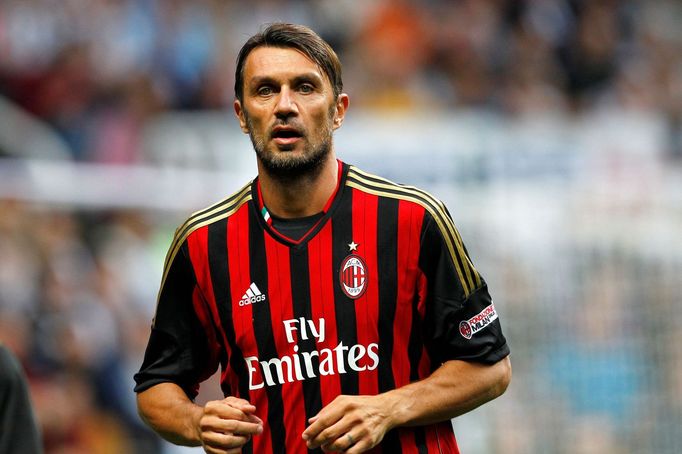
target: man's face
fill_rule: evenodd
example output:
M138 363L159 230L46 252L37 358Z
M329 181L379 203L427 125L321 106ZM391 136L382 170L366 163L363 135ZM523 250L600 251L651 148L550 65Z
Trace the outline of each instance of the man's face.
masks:
M348 103L346 95L340 95L338 100L334 98L332 86L325 74L314 62L298 51L290 48L258 47L249 54L244 65L244 86L242 102L235 101L235 111L239 119L242 130L249 135L260 162L274 176L295 177L318 169L330 153L332 146L332 131L340 126Z

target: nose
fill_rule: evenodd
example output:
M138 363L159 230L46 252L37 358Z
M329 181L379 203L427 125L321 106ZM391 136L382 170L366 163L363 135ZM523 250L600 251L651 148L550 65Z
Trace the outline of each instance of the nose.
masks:
M293 98L293 94L291 90L287 85L281 88L275 109L275 115L279 118L285 118L294 115L298 114L298 109L294 99Z

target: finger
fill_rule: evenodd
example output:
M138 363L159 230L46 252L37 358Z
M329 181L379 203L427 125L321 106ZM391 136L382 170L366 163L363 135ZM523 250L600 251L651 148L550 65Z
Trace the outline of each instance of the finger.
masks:
M350 432L346 432L331 442L321 446L322 450L326 452L347 452L347 450L354 446L359 442L358 438L360 435L355 434L355 438Z
M262 426L263 424L263 420L254 414L248 414L247 417L248 417L248 421L254 423L258 424Z
M310 418L309 421L310 425L305 429L302 435L304 440L308 440L316 438L319 434L322 431L336 423L342 418L344 414L340 409L336 409L333 403L325 407L316 415Z
M216 449L205 446L204 451L209 454L241 454L242 452L242 447L230 449Z
M200 423L201 429L206 432L216 432L229 434L238 433L236 434L256 435L262 433L263 429L263 425L262 422L249 422L233 419L226 419L214 416L209 416L201 419Z
M374 447L369 443L364 440L361 440L344 451L347 454L358 454L363 453L369 450Z
M204 445L216 449L232 449L239 448L239 449L252 439L250 435L234 434L225 434L214 432L209 432L202 435L202 441Z
M211 401L205 404L205 414L211 415L230 420L231 419L237 420L250 421L255 408L249 404L248 406L234 406L222 400L220 401Z
M209 454L241 454L242 450L242 448L241 447L233 448L229 449L215 448L208 446L205 445L203 448L206 453Z
M341 419L330 426L325 428L307 440L307 446L314 449L321 446L333 444L345 434L349 432L352 428L351 424L349 420ZM341 441L339 445L333 445L341 448L347 447Z
M248 401L244 399L231 396L229 396L221 400L225 404L241 410L247 413L252 413L255 411L256 407Z

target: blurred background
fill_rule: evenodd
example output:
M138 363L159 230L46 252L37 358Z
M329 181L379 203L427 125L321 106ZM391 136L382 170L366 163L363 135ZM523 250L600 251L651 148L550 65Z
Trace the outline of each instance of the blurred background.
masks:
M232 113L234 59L243 42L265 22L281 20L310 25L335 47L344 65L344 81L352 106L335 142L339 157L368 171L425 188L447 203L475 263L490 284L512 352L515 379L506 394L495 402L453 421L463 453L682 453L682 24L682 2L671 0L424 0L251 0L1 0L0 5L0 340L17 354L26 370L47 453L155 453L198 452L165 444L143 426L136 414L132 376L142 362L166 250L176 227L192 212L225 197L255 175L255 158ZM219 396L217 383L203 385L200 400Z

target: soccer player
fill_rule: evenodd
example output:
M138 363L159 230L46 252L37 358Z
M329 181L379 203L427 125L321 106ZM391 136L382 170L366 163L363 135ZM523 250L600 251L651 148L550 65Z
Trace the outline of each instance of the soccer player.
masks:
M511 378L509 350L485 282L473 265L444 204L418 188L395 184L336 159L332 137L343 122L350 100L342 91L341 66L332 48L309 28L288 24L272 24L246 42L237 59L234 108L243 133L249 134L257 156L258 176L234 195L191 216L177 231L167 255L155 318L143 364L135 377L139 411L144 420L165 438L177 444L203 446L207 453L364 452L375 448L385 453L458 453L450 419L503 394ZM192 402L200 384L220 366L223 399L200 406Z

